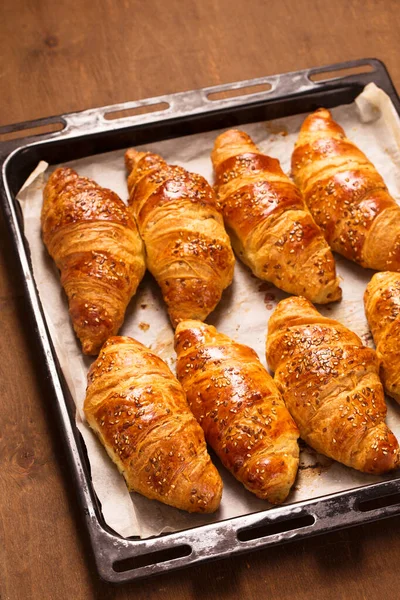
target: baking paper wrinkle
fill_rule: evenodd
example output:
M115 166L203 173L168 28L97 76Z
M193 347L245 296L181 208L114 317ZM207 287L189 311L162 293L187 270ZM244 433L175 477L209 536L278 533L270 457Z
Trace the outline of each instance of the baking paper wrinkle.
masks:
M82 408L85 395L87 371L93 358L84 357L70 322L66 297L61 287L58 273L41 240L40 219L43 189L48 176L56 167L41 162L18 194L23 213L26 237L30 246L33 270L49 330L67 383L77 407L76 422L85 442L90 462L93 484L107 524L123 537L138 536L143 538L264 510L271 506L247 492L220 463L213 453L212 457L223 479L224 490L220 509L213 515L191 515L128 491L123 479L96 437L85 423ZM400 200L400 120L388 96L373 84L369 84L354 103L332 109L333 116L343 127L348 135L369 157L383 176L393 196ZM265 338L268 318L279 300L288 296L271 284L255 278L245 266L237 260L233 283L224 293L221 302L207 320L222 332L254 348L265 366ZM173 332L159 291L152 277L147 274L127 309L125 321L119 333L134 337L158 353L174 371L176 359L173 347ZM309 499L379 481L385 479L358 473L302 446L300 471L288 503ZM343 301L319 308L323 314L337 319L355 331L367 345L373 345L364 314L362 296L373 272L361 268L336 254L338 274L342 277ZM215 138L222 131L213 131L144 145L137 148L159 153L170 163L179 165L203 175L212 183L213 175L210 154ZM279 159L285 172L289 174L291 154L305 114L270 121L243 125L242 129L250 135L263 152ZM82 175L93 178L102 186L112 188L124 201L128 197L124 164L124 150L64 163ZM388 399L388 424L400 438L400 407Z

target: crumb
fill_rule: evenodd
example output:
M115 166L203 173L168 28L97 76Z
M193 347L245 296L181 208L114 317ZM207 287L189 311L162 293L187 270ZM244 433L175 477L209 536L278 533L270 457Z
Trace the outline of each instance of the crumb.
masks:
M140 322L139 324L139 328L143 331L147 331L150 327L150 324L144 322Z
M264 303L267 309L268 310L272 310L274 307L275 295L271 293L266 293L264 297Z
M267 302L271 302L275 300L275 294L271 293L266 293L264 297L264 301Z
M288 134L287 128L281 125L283 124L277 123L266 122L265 125L267 130L270 134L275 135L287 136Z

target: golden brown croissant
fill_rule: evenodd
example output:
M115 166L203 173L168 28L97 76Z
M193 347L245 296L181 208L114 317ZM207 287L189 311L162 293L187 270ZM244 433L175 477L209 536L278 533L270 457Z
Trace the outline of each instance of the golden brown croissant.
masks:
M380 270L400 271L400 208L390 195L382 178L368 159L345 135L343 129L333 120L330 112L325 109L319 109L304 120L292 158L292 173L297 184L302 191L306 202L316 221L321 227L329 244L333 250L364 267Z
M399 448L397 440L385 423L386 409L383 390L378 374L379 364L375 351L363 345L358 336L335 320L321 316L309 301L304 298L291 297L280 302L269 320L267 344L267 358L269 365L275 372L275 382L282 393L287 407L299 428L301 437L314 449L346 465L365 472L377 474L386 472L399 467Z
M282 171L279 161L262 154L246 133L235 130L229 130L218 137L215 142L212 159L215 170L218 199L236 253L257 277L272 282L278 287L290 293L303 295L316 303L327 303L341 298L339 280L336 276L334 259L321 231L310 214L298 189Z
M382 272L374 275L366 288L364 299L366 316L375 342L377 355L381 362L380 371L386 393L400 403L400 273L390 272Z
M68 297L70 314L75 332L81 342L84 354L97 354L108 337L117 333L122 323L127 305L136 290L145 272L144 250L136 225L127 208L119 197L112 191L101 187L92 180L82 177L70 168L59 168L51 174L45 188L41 219L43 241L61 273L61 282Z
M159 155L129 149L125 156L128 173L128 186L130 193L130 205L146 247L148 267L160 286L173 326L185 318L205 319L220 301L222 292L233 280L234 258L229 239L225 231L222 217L217 210L214 192L204 178L199 175L191 173L180 167L168 165Z
M271 377L261 364L255 352L248 347L237 343L219 332L213 327L198 321L183 321L176 328L175 345L178 358L177 375L185 390L192 411L204 430L206 439L223 463L246 488L260 498L279 504L285 500L295 479L299 463L298 431Z
M87 392L84 409L87 420L99 437L109 455L125 478L128 488L147 497L190 512L213 512L219 507L222 491L222 481L208 454L203 432L190 411L182 387L162 360L139 342L129 337L112 337L104 344L99 355L89 371Z

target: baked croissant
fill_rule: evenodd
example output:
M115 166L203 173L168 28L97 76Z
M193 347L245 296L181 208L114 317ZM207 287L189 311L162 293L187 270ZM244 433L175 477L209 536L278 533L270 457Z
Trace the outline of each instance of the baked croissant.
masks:
M379 270L400 271L400 208L390 195L382 178L368 159L345 135L343 129L333 120L330 112L325 109L319 109L304 120L292 158L292 173L295 181L303 193L306 202L316 221L321 227L329 244L333 250L364 267Z
M125 156L128 173L129 203L138 224L139 230L146 247L147 265L160 286L173 326L183 319L190 318L204 320L219 302L223 291L232 282L234 267L234 258L229 239L225 231L222 217L217 210L214 192L205 179L180 167L168 165L159 155L129 149Z
M286 405L299 428L301 437L314 449L346 465L364 472L379 474L399 467L399 445L394 435L385 423L386 409L383 390L378 374L379 364L375 351L363 345L358 336L335 320L321 316L309 301L304 298L291 297L280 302L269 320L267 344L267 359L270 367L275 373L275 381L284 398Z
M186 392L191 410L204 430L207 441L219 457L226 468L250 491L260 498L275 503L284 502L295 479L299 462L298 431L271 377L261 364L255 352L248 347L235 342L225 335L221 334L213 327L198 321L184 321L177 326L175 337L175 347L177 354L177 375Z
M184 391L165 363L145 346L130 337L112 337L103 346L99 356L90 368L84 410L88 422L100 439L110 457L123 475L130 490L172 506L191 512L213 512L219 507L222 491L222 481L208 454L203 432L188 407Z
M400 273L388 272L382 272L374 275L368 285L364 295L365 312L373 337L376 347L376 351L381 364L380 369L381 377L387 394L400 403Z
M301 193L284 173L278 160L262 154L246 133L230 129L217 137L212 154L212 160L216 175L216 188L218 192L218 199L236 253L257 277L271 282L279 288L293 294L300 294L317 303L326 303L341 299L339 280L336 276L334 259L321 231L314 221L303 200Z
M81 342L84 354L97 354L109 336L116 334L122 323L127 305L134 294L145 272L144 250L135 222L121 199L112 191L101 187L93 181L80 176L71 168L58 168L50 176L45 187L41 219L43 241L61 273L61 281L68 298L70 315L75 332Z

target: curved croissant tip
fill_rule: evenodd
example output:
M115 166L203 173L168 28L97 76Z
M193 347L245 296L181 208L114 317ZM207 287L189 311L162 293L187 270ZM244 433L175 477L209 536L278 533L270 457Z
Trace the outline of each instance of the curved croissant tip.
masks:
M93 342L89 339L86 340L82 341L82 348L83 354L88 355L96 356L99 352L101 348L99 347L101 346Z
M400 459L398 442L392 431L384 424L384 428L386 431L386 435L377 436L375 443L376 447L375 449L371 449L366 458L362 471L375 474L382 474L399 469L400 465L399 463Z
M209 501L206 505L205 510L206 513L212 513L216 512L219 508L221 501L223 488L222 484L219 489L212 495Z
M123 344L127 344L129 345L133 344L138 345L145 347L142 343L135 339L129 336L122 336L115 335L108 337L106 341L100 347L96 348L96 352L85 352L85 343L90 344L90 342L83 342L83 350L85 354L101 354L103 351L112 346L119 346Z
M277 329L286 328L288 321L299 317L300 319L307 318L313 319L319 314L317 310L309 300L301 296L291 296L280 301L277 305L269 320L268 329L270 333Z
M209 328L210 326L205 323L202 321L194 319L184 319L179 322L176 327L175 333L178 334L184 331L197 329L200 330L204 330Z
M323 107L319 107L314 113L314 114L321 113L329 114L329 115L331 114L329 110Z
M50 175L50 177L59 177L66 174L78 174L74 170L68 167L62 166L54 170Z
M200 509L195 508L193 512L213 513L219 508L223 491L223 482L215 466L210 461L208 470L206 469L196 484L202 497L203 502Z
M74 170L68 167L61 166L54 170L49 176L47 182L48 185L55 185L61 183L59 182L66 183L72 178L78 177L78 173Z
M182 320L176 327L174 339L174 346L179 356L178 349L183 342L191 341L193 346L201 342L204 342L208 335L213 335L215 328L201 321L188 319L186 320Z
M125 153L125 164L128 171L132 171L140 159L143 154L143 153L138 151L133 148L129 148Z
M321 107L317 109L314 112L309 115L309 118L314 118L316 117L321 118L325 120L330 120L332 119L332 115L329 109L323 108L325 107Z
M324 130L327 126L326 121L332 121L332 117L331 113L328 109L321 107L316 110L308 115L305 119L303 123L302 128L309 128L313 130L315 129L319 130L321 127L321 125Z
M216 148L222 148L226 146L230 145L234 143L253 143L249 135L243 131L236 129L229 129L218 136L215 141L214 146Z
M392 279L393 277L395 278L399 276L396 272L388 271L381 271L376 273L372 276L372 277L367 287L370 286L371 283L375 283L384 281Z
M306 298L302 296L291 296L282 300L278 303L277 308L279 307L282 309L287 307L288 306L310 307L314 309L315 308L311 301L310 301Z
M341 278L337 276L336 278L323 287L321 287L320 291L312 296L312 304L323 305L342 300L342 290L340 286Z
M194 326L200 326L205 325L204 322L198 319L190 318L186 318L180 320L177 327L188 328Z

